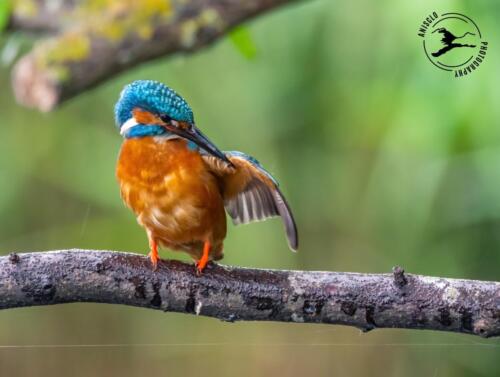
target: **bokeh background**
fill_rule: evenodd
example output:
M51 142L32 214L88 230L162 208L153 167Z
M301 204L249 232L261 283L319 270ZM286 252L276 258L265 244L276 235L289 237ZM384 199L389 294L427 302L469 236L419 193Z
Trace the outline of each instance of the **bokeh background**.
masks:
M197 53L156 60L129 71L80 96L50 114L43 114L17 106L9 87L9 66L0 67L0 254L78 247L147 253L146 236L120 198L113 170L122 139L114 127L113 106L123 85L137 78L162 80L180 92L192 105L199 126L223 149L240 150L255 156L278 178L296 215L302 245L298 254L289 253L279 219L240 227L229 226L224 263L249 267L370 272L389 272L392 266L401 265L411 273L500 281L500 148L499 3L494 0L468 1L383 1L314 0L282 8L245 25L257 54L249 60L229 37ZM463 335L407 330L377 330L363 335L356 329L337 326L263 323L225 323L212 319L127 307L91 304L73 304L61 306L17 309L0 312L0 376L178 375L269 375L410 376L498 376L500 372L500 342ZM425 57L417 31L422 20L432 12L461 11L474 19L490 44L485 62L471 76L459 79L435 67ZM163 258L180 256L163 250Z

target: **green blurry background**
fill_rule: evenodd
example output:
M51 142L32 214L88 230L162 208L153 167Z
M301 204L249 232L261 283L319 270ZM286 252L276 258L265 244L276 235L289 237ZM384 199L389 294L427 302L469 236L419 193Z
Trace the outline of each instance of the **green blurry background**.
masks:
M258 54L251 60L242 55L229 38L195 54L162 59L140 66L82 95L47 115L16 106L10 88L8 67L0 68L0 253L70 248L74 247L148 252L145 234L121 201L113 170L122 139L114 127L113 106L123 85L138 78L157 79L173 87L192 104L198 124L221 149L241 150L257 157L279 180L297 218L302 246L297 254L289 253L280 220L229 228L224 263L250 267L371 272L388 272L397 263L412 273L500 281L500 120L499 31L500 2L494 1L382 1L315 0L283 8L247 24ZM225 323L212 319L126 307L91 304L73 304L61 306L17 309L0 312L0 376L66 376L113 375L246 375L496 376L500 374L500 342L456 334L403 330L377 330L363 335L356 329L337 326L263 323ZM459 79L435 67L425 57L417 31L423 19L432 12L462 11L476 21L490 44L485 62L471 76ZM39 347L35 345L86 345L82 347ZM35 346L31 348L2 348L6 346ZM162 251L164 259L174 254Z

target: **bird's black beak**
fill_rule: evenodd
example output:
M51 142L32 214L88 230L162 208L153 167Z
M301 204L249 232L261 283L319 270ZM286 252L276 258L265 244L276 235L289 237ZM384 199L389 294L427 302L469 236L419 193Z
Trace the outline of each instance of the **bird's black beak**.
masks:
M175 133L193 142L208 153L219 159L223 161L232 167L234 166L224 153L217 148L194 124L190 124L188 128L172 127L176 129L170 129L170 131Z

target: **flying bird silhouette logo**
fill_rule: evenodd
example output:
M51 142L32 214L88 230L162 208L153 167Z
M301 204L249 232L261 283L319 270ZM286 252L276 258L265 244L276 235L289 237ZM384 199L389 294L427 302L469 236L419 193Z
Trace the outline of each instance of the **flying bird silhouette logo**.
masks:
M437 32L443 34L441 41L444 45L441 49L437 51L432 53L432 56L438 57L446 53L455 48L467 47L475 49L476 45L464 44L454 42L455 40L463 38L469 35L475 36L475 33L467 32L462 35L458 37L454 35L454 34L443 27L433 30L433 33Z

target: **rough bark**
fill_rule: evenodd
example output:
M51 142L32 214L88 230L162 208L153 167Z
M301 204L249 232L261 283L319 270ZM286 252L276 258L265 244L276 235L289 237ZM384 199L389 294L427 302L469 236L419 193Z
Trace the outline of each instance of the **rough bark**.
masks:
M159 57L182 51L194 51L215 41L234 27L251 18L294 0L171 0L142 2L129 0L110 0L99 7L90 7L78 0L74 0L68 3L62 2L60 7L48 6L48 0L36 0L37 11L26 14L14 11L11 21L11 29L60 31L58 35L38 42L30 53L21 58L13 68L12 82L16 98L21 104L44 111L51 110L64 101L132 66Z
M366 331L378 328L400 328L451 331L489 337L500 335L500 283L481 281L452 279L405 274L400 267L395 268L392 274L374 274L265 270L239 268L210 264L201 276L196 276L194 266L176 261L161 261L157 271L152 271L149 260L145 256L119 252L87 250L64 250L39 253L12 254L0 258L0 309L77 302L92 302L118 304L214 317L225 321L256 320L337 324L354 326Z

